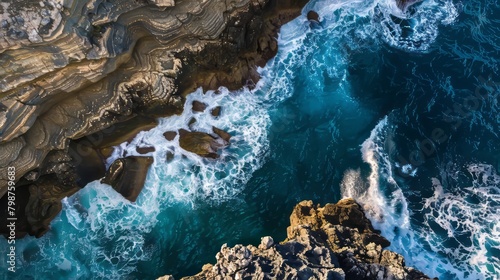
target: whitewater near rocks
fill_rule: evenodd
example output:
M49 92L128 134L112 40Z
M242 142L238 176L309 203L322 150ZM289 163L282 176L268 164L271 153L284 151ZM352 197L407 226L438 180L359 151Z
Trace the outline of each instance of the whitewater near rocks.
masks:
M416 3L403 13L395 1L318 1L309 2L299 17L281 28L276 57L258 71L262 78L257 85L239 90L195 90L182 102L184 109L180 115L159 119L157 126L139 134L128 142L116 145L107 158L107 165L126 155L153 157L154 162L136 203L131 203L108 186L95 181L62 202L63 212L55 218L47 235L39 239L29 237L19 242L23 275L56 273L58 277L155 278L169 273L178 278L199 273L203 264L216 262L222 268L225 258L213 259L226 242L221 256L250 251L254 256L263 252L234 244L259 244L261 236L273 236L274 242L285 239L284 230L289 224L288 213L301 200L311 200L322 204L350 197L355 198L373 225L390 243L388 249L403 257L406 264L427 275L441 279L496 279L500 277L499 259L500 239L498 232L500 153L497 143L500 124L498 117L498 57L500 27L495 17L500 9L495 1L471 1L427 0ZM165 132L191 129L210 134L215 126L231 134L230 145L221 150L219 160L205 159L181 148L178 136L166 139ZM306 17L309 10L317 11L319 24L311 24ZM204 111L192 110L193 100L207 104ZM220 116L212 116L211 110L221 107ZM443 132L439 141L432 135L435 130ZM155 147L143 155L138 148ZM432 140L432 149L421 144Z

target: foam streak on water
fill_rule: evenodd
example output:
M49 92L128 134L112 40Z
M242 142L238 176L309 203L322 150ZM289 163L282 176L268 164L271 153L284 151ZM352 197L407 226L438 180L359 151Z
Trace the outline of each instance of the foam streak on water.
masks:
M359 170L346 170L342 184L342 193L344 197L353 197L361 204L376 228L381 229L383 235L393 243L389 248L403 255L409 265L413 265L431 276L438 276L444 279L499 279L498 252L500 247L500 188L500 178L491 166L482 164L470 164L467 169L473 180L473 187L459 187L458 193L446 193L438 179L434 178L432 183L435 189L434 196L424 199L425 226L421 228L412 226L410 222L411 213L402 190L395 181L392 174L393 165L386 150L390 143L391 128L386 117L379 122L361 148L363 160L370 165L371 172L365 182ZM442 236L437 228L446 230L447 236ZM461 239L465 234L470 242L464 243ZM454 240L454 245L449 246L449 239ZM425 249L428 245L432 250Z
M472 267L473 271L481 273L469 275L468 279L500 279L500 257L498 253L500 249L500 177L495 172L493 166L482 164L470 164L467 168L473 182L473 186L459 187L452 193L445 191L439 179L433 178L432 183L435 190L434 195L426 199L423 208L425 215L425 222L429 229L441 229L446 231L446 235L432 234L426 235L425 239L434 251L444 253L455 260L457 267ZM456 245L451 248L443 245L450 242ZM467 241L462 240L465 236Z

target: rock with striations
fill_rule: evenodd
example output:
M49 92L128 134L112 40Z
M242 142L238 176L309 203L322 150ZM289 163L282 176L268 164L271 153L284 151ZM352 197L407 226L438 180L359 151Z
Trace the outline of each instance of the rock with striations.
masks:
M430 278L414 268L406 266L404 258L400 255L384 248L390 245L389 241L380 235L379 231L375 230L360 206L353 199L344 199L335 204L327 204L323 207L316 205L311 201L303 201L296 205L290 217L290 225L287 230L287 239L283 242L277 243L270 237L262 237L259 247L238 245L230 247L224 244L216 257L216 263L204 265L201 272L195 275L181 278L185 280L220 279L306 279L389 280L426 280Z
M142 127L135 119L144 117L153 118L181 113L186 95L200 86L207 90L225 86L234 89L253 84L258 80L257 66L263 66L277 51L277 33L281 25L298 16L307 0L217 0L195 1L158 0L130 1L75 0L71 1L55 0L27 1L3 0L0 14L0 205L6 197L8 167L15 167L17 187L23 195L30 195L19 200L31 201L29 208L21 207L15 215L20 218L29 218L31 224L25 227L26 232L39 236L59 209L60 199L76 191L87 182L103 175L102 168L113 144L123 139L105 131L111 127L124 122ZM80 140L92 135L97 136L91 144L81 145ZM98 167L80 165L88 156ZM127 131L138 131L137 127L128 126ZM0 210L0 219L6 220L5 213ZM81 154L82 147L92 149ZM8 233L0 226L0 234ZM54 209L45 212L39 209Z

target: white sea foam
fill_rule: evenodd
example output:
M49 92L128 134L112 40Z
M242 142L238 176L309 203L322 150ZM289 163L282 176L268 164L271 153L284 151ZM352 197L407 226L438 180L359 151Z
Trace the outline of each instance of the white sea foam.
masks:
M155 185L162 185L159 192L167 201L181 201L193 203L195 199L210 199L214 202L232 198L239 193L254 171L260 167L265 158L268 144L267 137L267 129L270 123L266 108L260 101L261 95L247 89L236 92L231 92L221 87L220 92L209 91L205 93L200 89L188 96L185 103L184 112L180 115L161 119L158 126L149 131L142 132L131 142L120 145L115 151L109 161L128 155L142 156L136 152L136 147L147 146L155 146L155 151L148 154L154 157L154 162L146 183L146 190L161 187ZM206 159L182 149L179 145L179 136L169 142L162 134L167 131L175 131L182 129L191 129L212 134L212 125L224 130L232 135L230 146L222 151L220 158L216 160ZM190 109L194 100L206 103L209 107L203 112L194 112ZM214 118L209 111L218 106L222 106L222 115ZM167 153L174 153L174 158L167 163ZM193 117L197 122L189 128L188 124Z
M55 229L35 242L43 261L53 264L61 271L73 278L82 277L110 279L125 279L136 270L140 262L150 260L155 249L145 239L158 223L158 214L173 204L182 205L188 209L200 200L216 203L229 199L234 199L251 177L253 172L260 167L265 160L268 148L267 131L270 122L266 106L260 102L264 95L244 89L232 93L222 87L217 95L214 91L205 92L198 90L187 97L184 111L181 115L160 119L158 126L148 131L139 133L130 143L124 143L116 148L108 164L117 158L129 155L146 156L136 153L136 147L147 146L154 146L156 150L147 155L154 157L154 162L148 174L145 186L135 203L131 203L110 187L96 181L91 183L74 195L63 200L63 216L54 220ZM211 133L213 126L223 129L232 135L230 146L224 150L218 160L205 159L180 148L178 137L171 141L166 140L162 133L166 131L176 131L181 128L188 129L188 123L193 116L197 121L191 129ZM208 105L207 109L202 113L191 111L192 100L197 100ZM220 117L213 117L209 111L217 106L223 106ZM65 239L57 242L57 248L51 245L60 229ZM32 244L29 238L19 243L19 249L23 251ZM166 152L174 152L174 158L167 162ZM60 222L67 218L69 227ZM29 263L20 256L20 263Z
M430 0L424 1L415 8L413 12L409 12L403 13L394 5L395 1L380 1L374 11L374 23L378 24L380 33L385 42L397 48L413 51L419 51L423 52L427 51L438 36L438 29L440 24L446 25L451 24L455 21L458 16L458 12L452 1L448 0Z
M446 231L447 236L442 236L438 233L428 234L425 238L433 251L441 252L453 259L458 267L471 267L466 275L462 275L462 279L500 279L500 257L492 252L490 248L496 248L497 252L500 248L500 176L496 174L492 166L484 164L471 164L466 167L472 179L472 186L457 186L452 193L445 190L438 178L433 178L432 183L435 191L433 196L424 200L423 210L425 214L425 221L429 229L436 231L437 227L432 225L437 224L438 228ZM443 243L453 241L456 246L448 247Z
M391 147L389 143L392 129L386 116L376 126L372 131L369 138L363 143L361 149L363 160L369 164L371 171L369 176L365 181L359 170L346 170L341 185L342 197L353 197L360 203L375 227L381 230L383 235L391 241L390 249L402 254L406 259L408 264L415 267L432 276L437 276L445 274L459 276L463 276L463 271L459 270L445 258L440 257L437 253L430 252L424 248L419 230L412 228L410 221L411 215L405 195L395 180L392 173L393 166L385 147Z
M421 52L427 52L437 37L439 25L448 25L454 23L458 15L458 10L451 0L426 0L405 12L401 11L394 0L357 1L337 0L335 1L313 1L304 9L317 11L325 28L339 28L347 31L344 36L348 34L358 38L352 38L352 41L367 44L366 39L382 41L396 48L408 51ZM358 21L357 25L351 25L351 23Z

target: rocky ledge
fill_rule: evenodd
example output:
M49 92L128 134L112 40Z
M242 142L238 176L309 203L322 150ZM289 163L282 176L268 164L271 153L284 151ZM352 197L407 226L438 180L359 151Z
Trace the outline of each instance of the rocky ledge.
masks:
M287 230L287 239L280 243L275 243L271 237L262 237L259 247L238 245L229 248L225 243L216 257L216 265L208 264L204 265L201 272L195 275L181 278L185 280L220 279L339 279L365 280L391 279L422 280L430 278L421 272L411 267L406 266L404 258L397 253L383 249L390 245L389 241L380 235L380 231L374 229L371 223L365 215L360 205L352 199L344 199L335 204L327 204L323 207L316 205L311 201L303 201L296 205L290 217L290 225ZM157 280L172 280L173 276L164 276Z
M0 218L5 221L7 214L8 169L15 168L16 196L17 238L27 234L41 236L48 230L50 222L61 210L61 199L74 193L91 181L102 178L106 175L105 161L114 146L131 139L137 132L154 127L158 116L168 116L182 112L185 96L196 88L213 89L223 86L234 89L253 85L258 79L257 66L263 66L277 51L277 33L281 25L298 16L306 0L46 0L37 1L17 0L3 0L0 6ZM114 188L122 191L132 200L136 198L138 191L120 183L126 181L141 184L146 168L137 165L150 165L150 160L127 159L116 163L104 181L115 181ZM216 151L226 145L224 132L211 136L193 131L179 130L181 145L206 157L217 158ZM7 226L0 226L0 234L8 234ZM134 172L123 172L132 167ZM147 153L150 149L137 151Z

